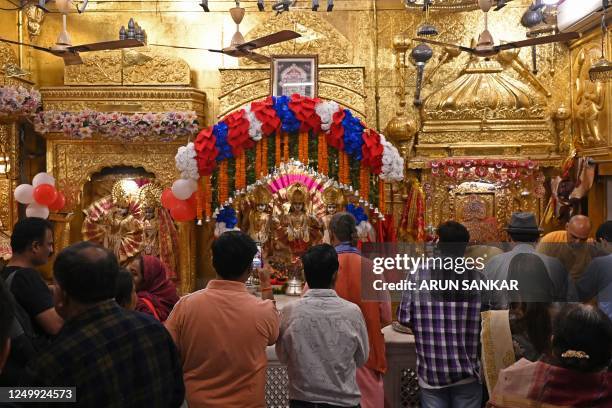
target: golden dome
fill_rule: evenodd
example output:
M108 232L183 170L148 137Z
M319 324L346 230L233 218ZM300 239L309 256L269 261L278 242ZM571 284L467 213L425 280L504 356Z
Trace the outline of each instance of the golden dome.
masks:
M462 73L457 79L444 86L429 96L424 103L422 112L424 121L445 119L446 120L463 120L520 119L543 119L545 115L545 104L542 96L535 92L527 85L505 73L502 66L495 60L474 60Z
M394 140L394 141L399 142L413 139L417 131L415 121L407 116L405 114L403 110L400 110L388 123L385 129L385 134Z

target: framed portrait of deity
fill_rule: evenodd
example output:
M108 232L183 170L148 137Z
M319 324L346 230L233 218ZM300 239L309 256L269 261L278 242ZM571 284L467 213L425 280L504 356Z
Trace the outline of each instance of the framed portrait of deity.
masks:
M294 55L290 56L284 55L279 55L271 57L271 95L276 96L298 94L313 98L317 96L318 71L318 60L316 55Z

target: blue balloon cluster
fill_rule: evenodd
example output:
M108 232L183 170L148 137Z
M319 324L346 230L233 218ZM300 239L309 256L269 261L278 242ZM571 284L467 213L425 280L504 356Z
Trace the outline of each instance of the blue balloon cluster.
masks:
M274 104L273 105L277 115L281 121L281 126L282 130L288 133L295 133L299 132L301 122L296 118L294 114L289 107L288 102L289 104L290 98L284 95L279 97L273 97Z
M237 222L237 218L235 210L230 206L226 206L218 213L216 220L217 223L224 222L227 229L232 229L236 226Z
M213 133L216 139L215 145L219 152L216 158L217 162L232 158L233 156L231 147L227 141L228 133L228 125L222 121L213 126Z
M363 208L359 206L355 206L354 204L348 204L346 207L347 212L348 212L353 215L356 220L356 224L358 225L359 224L363 221L367 221L368 217Z
M361 124L359 119L353 116L349 110L345 109L345 115L342 123L344 130L344 135L343 139L344 143L344 151L354 158L360 161L362 157L363 134L364 128Z

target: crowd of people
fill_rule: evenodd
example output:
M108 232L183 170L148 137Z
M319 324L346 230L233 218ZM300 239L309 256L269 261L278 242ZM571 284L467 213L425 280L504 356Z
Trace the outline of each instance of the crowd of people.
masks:
M13 257L3 270L0 285L0 386L76 387L78 407L179 407L264 408L268 346L274 345L279 360L287 366L291 408L386 407L383 381L387 366L383 328L392 322L391 300L384 292L376 299L363 299L364 288L370 284L362 273L370 262L358 249L355 219L349 213L337 213L329 224L331 244L314 245L301 257L306 283L303 296L277 311L268 268L259 269L261 298L251 295L245 284L252 272L257 243L240 231L225 232L212 243L212 260L217 276L203 289L179 298L164 264L154 257L138 256L121 266L111 251L91 242L78 242L60 251L53 264L53 282L49 286L36 269L50 261L54 251L52 224L37 218L25 218L15 225L11 238ZM517 280L520 290L489 293L478 291L404 292L396 314L400 323L410 328L414 336L422 407L480 407L507 408L541 406L612 407L612 324L610 318L612 299L612 221L598 228L595 243L588 242L591 226L586 216L573 217L565 231L542 237L533 214L515 213L506 229L513 248L505 253L480 248L491 256L482 271L471 268L461 273L461 279ZM438 251L446 259L465 256L471 238L465 226L449 220L438 227ZM453 268L421 269L419 278L458 279ZM486 321L499 328L488 332ZM490 334L496 339L492 342L483 340Z

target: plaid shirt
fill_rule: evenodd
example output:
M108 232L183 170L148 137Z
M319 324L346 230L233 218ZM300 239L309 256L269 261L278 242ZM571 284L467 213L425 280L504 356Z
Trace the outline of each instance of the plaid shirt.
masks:
M402 297L402 301L398 309L398 319L400 323L411 328L414 335L417 357L417 373L420 381L431 388L438 388L451 385L460 381L480 378L479 353L481 298L476 294L451 301L443 301L436 298L433 292L405 291ZM429 271L420 271L417 279L413 277L418 285L425 277L429 275Z
M66 323L52 344L28 365L24 384L40 386L76 386L76 396L79 407L146 407L175 408L183 404L185 391L181 366L175 346L169 334L161 324L146 315L122 309L112 299L86 311ZM75 403L64 403L71 408ZM54 402L53 407L63 406Z

